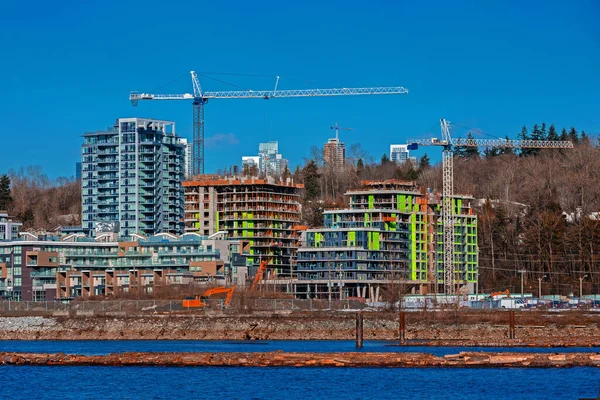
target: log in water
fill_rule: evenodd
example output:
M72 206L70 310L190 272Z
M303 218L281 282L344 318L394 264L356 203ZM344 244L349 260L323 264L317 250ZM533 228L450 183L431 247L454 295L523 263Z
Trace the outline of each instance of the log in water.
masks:
M30 353L0 353L0 363L6 365L18 365L87 366L223 366L246 367L395 367L494 367L545 367L549 368L585 366L590 367L600 367L600 353L533 353L483 352L462 352L452 355L438 356L422 353L366 353L362 352L326 353L301 353L277 351L260 353L123 353L104 355L72 355L61 353L52 354Z

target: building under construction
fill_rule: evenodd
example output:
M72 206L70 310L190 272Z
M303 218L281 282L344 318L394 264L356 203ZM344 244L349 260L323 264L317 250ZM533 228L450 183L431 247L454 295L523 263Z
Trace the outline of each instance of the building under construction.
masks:
M306 230L306 246L298 250L297 278L295 292L300 297L324 297L331 296L335 298L360 297L378 301L380 297L379 287L393 282L418 288L423 292L435 292L444 279L443 256L443 229L441 219L441 197L438 193L418 187L412 182L390 181L363 181L360 189L348 191L349 205L347 209L324 211L322 228ZM477 231L477 219L471 208L472 197L456 195L453 199L454 211L454 261L456 281L462 286L473 285L477 282L478 266Z
M222 231L228 239L248 240L250 249L247 258L247 265L257 267L262 260L267 260L269 276L291 277L298 244L298 238L294 226L298 225L301 217L300 192L303 186L290 182L276 182L271 178L263 179L230 177L226 178L204 176L200 179L183 183L185 194L185 232L195 232L204 235L211 235Z

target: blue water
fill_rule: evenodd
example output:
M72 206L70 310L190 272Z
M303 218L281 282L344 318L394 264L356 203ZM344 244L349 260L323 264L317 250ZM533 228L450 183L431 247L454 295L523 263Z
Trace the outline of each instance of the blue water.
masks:
M180 399L185 400L208 399L374 399L525 400L576 400L581 397L595 397L600 371L592 368L550 369L450 369L318 368L245 368L225 367L199 368L131 367L18 367L0 366L0 394L3 399L58 399L62 400L103 399Z
M455 354L461 351L506 351L539 352L600 352L600 348L533 348L529 347L517 348L491 347L441 347L419 346L397 346L395 341L365 341L362 350L356 349L354 341L300 341L296 340L282 341L190 341L170 341L138 340L126 341L122 340L108 341L0 341L0 352L23 352L54 353L61 352L69 354L99 355L124 352L262 352L282 350L288 352L347 352L352 351L375 352L420 352L438 355Z
M590 368L544 369L446 369L424 368L398 369L376 368L273 368L195 367L176 368L162 367L52 367L0 366L0 398L23 399L27 398L71 400L92 399L301 399L430 399L523 400L576 399L597 396L600 377L600 369ZM222 351L308 351L313 352L356 351L353 341L278 341L256 342L208 341L0 341L0 351L46 352L50 353L59 352L85 354L104 354L128 351L172 352L177 351L205 352ZM426 352L441 355L467 350L559 352L584 351L600 351L596 348L535 349L531 348L399 347L388 341L367 341L362 351L382 352L389 351Z

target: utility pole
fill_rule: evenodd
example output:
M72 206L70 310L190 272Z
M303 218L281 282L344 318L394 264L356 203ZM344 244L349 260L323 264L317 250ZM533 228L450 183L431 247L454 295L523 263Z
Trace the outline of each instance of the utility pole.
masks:
M545 275L540 278L538 278L538 299L540 299L542 295L541 286L541 281L548 276Z
M523 300L524 296L524 275L526 272L526 270L521 270L517 271L521 274L521 297Z
M584 276L579 278L580 283L579 288L579 297L580 301L581 301L583 289L582 291L582 284L583 280L589 275L584 275Z

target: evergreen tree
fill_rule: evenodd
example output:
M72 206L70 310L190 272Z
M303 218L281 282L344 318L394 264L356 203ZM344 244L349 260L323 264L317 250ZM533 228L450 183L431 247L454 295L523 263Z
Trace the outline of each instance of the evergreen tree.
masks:
M590 144L589 136L582 130L580 138L581 143L584 144Z
M560 136L560 140L562 141L566 141L570 140L569 136L565 128L563 128Z
M10 185L10 178L5 174L0 177L0 210L7 210L9 206L12 201Z
M573 144L577 144L580 143L579 139L578 134L574 127L571 127L571 128L568 134L569 138L573 143Z
M502 154L502 150L500 148L496 147L486 147L486 149L484 151L484 157L489 158L497 156L501 154Z
M546 130L546 124L544 123L542 123L540 129L540 139L538 140L548 140L548 134Z
M282 177L283 181L285 181L292 176L289 169L287 165L285 165L284 172L283 170Z
M381 165L384 165L390 162L390 160L388 156L384 153L381 158Z
M475 146L471 147L459 147L455 150L455 154L459 157L465 159L471 159L476 158L480 156L478 148ZM469 133L466 140L465 141L467 144L473 141L474 137L470 131Z
M415 181L418 179L419 175L417 171L411 166L407 172L406 173L406 179L410 181Z
M514 149L510 147L505 147L500 149L500 154L514 154ZM512 140L507 136L505 137L506 141Z
M357 171L356 171L359 178L364 170L364 163L362 159L363 158L359 158L357 162Z
M537 124L535 124L532 129L531 136L531 140L540 141L546 140L545 139L540 128ZM528 149L528 155L535 155L539 154L540 149ZM544 124L544 128L545 130L545 126Z
M430 159L426 153L420 158L418 169L421 171L430 168L431 164L430 163Z
M547 138L547 140L551 141L555 141L559 140L559 137L557 132L553 124L549 127Z
M521 141L527 140L531 140L531 138L528 133L526 126L523 126L521 131L518 136L518 140L523 140ZM519 153L520 157L525 157L531 155L531 150L533 149L526 149L522 148Z
M305 166L302 171L304 179L305 195L305 200L309 201L319 199L320 195L320 177L317 165L315 161L311 159Z

